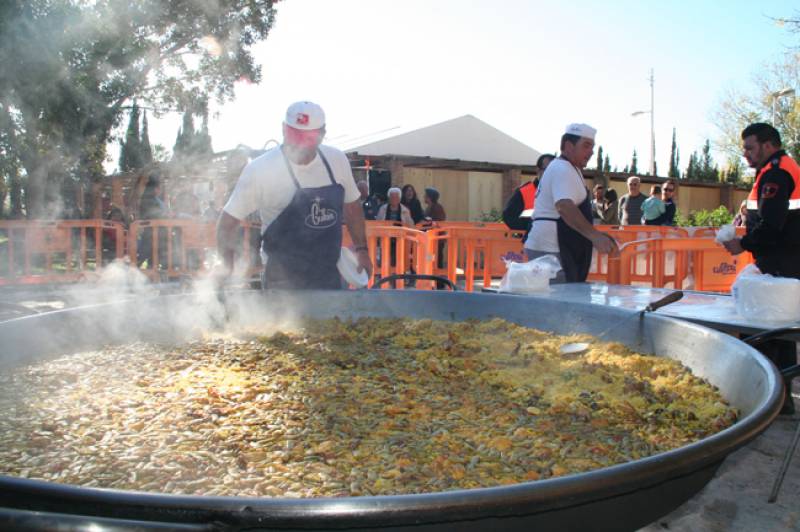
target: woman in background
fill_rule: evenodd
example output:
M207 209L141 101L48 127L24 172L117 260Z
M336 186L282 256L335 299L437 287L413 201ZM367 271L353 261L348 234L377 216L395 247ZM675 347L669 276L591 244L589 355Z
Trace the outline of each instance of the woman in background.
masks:
M406 184L402 189L402 196L401 203L409 209L412 218L415 225L422 221L424 217L423 210L415 189L412 184Z
M446 221L446 214L444 208L439 202L440 193L434 188L430 187L425 189L425 195L424 200L426 204L425 215L426 219L430 221Z

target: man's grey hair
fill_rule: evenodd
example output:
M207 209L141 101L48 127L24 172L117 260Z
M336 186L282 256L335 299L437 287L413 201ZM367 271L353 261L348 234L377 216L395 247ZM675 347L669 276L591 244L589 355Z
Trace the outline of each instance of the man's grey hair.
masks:
M392 187L388 189L387 193L387 197L390 196L395 193L402 196L402 192L400 188L396 187Z
M627 180L627 184L631 184L633 182L637 182L641 183L641 179L639 177L635 176L630 176Z

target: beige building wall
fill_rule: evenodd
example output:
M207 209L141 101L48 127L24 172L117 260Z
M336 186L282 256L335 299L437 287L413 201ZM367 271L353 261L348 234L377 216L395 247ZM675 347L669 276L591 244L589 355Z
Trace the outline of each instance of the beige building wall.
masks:
M476 221L480 219L482 213L488 213L493 209L502 210L502 174L487 172L473 172L468 173L468 221Z
M467 171L405 167L403 173L404 184L413 184L424 210L424 189L428 187L436 188L440 193L440 202L445 210L448 220L459 221L469 219L468 187L469 175Z

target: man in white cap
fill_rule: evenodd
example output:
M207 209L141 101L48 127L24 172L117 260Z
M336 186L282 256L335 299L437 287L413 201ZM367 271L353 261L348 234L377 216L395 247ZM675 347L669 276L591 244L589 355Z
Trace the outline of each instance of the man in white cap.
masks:
M241 221L258 209L262 223L262 257L266 261L261 286L272 289L341 289L341 279L336 265L341 253L342 221L346 223L358 257L358 272L365 270L371 275L372 265L367 251L364 218L359 192L352 175L350 164L343 152L321 144L325 133L325 114L320 106L307 100L289 105L283 125L283 143L250 162L243 170L229 200L221 213L217 226L218 247L229 274L233 264L235 235Z
M602 253L616 254L618 250L616 242L609 236L595 229L592 224L591 195L585 185L581 171L593 155L596 130L585 124L569 124L561 138L560 155L548 165L540 181L536 196L535 210L531 230L525 243L526 254L530 260L546 255L555 255L559 260L563 269L554 282L585 282L591 264L593 247Z

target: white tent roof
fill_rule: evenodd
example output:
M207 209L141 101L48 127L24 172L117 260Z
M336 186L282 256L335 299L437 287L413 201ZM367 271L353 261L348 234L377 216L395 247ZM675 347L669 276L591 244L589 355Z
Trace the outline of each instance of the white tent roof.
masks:
M397 128L386 130L381 140L370 139L365 143L365 137L349 142L345 140L337 143L339 148L348 153L356 152L360 155L374 156L389 155L400 155L415 156L517 165L535 165L539 152L471 115L466 115L430 126L397 134Z

